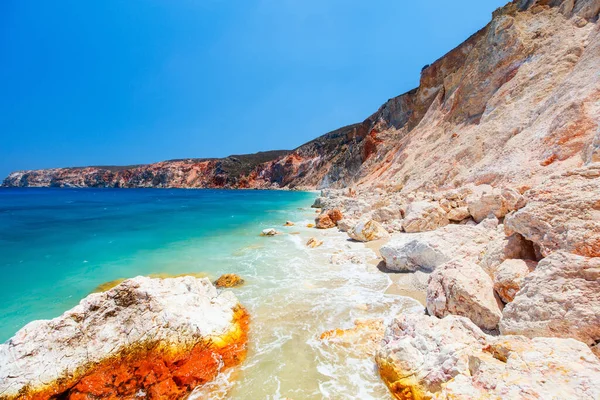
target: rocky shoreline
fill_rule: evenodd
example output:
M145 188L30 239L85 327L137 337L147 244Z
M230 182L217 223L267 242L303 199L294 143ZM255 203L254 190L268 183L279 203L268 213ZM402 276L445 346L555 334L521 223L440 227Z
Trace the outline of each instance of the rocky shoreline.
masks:
M382 341L375 355L382 377L395 397L400 399L451 398L553 398L594 399L600 397L600 353L597 345L600 341L600 261L597 257L600 223L597 217L597 195L600 191L600 169L595 164L551 177L538 186L521 192L513 188L471 185L451 190L428 193L357 189L324 191L313 206L322 209L317 225L329 214L341 214L345 217L337 223L340 230L347 230L349 238L378 243L382 269L391 274L398 274L402 293L421 300L424 294L427 314L399 315L383 332L380 328L373 332Z

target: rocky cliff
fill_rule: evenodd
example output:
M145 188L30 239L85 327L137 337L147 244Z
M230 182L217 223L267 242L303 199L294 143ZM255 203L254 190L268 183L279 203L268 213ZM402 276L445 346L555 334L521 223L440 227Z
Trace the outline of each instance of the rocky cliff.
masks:
M516 0L494 12L490 23L443 57L423 69L419 87L388 101L375 113L361 123L344 127L320 137L290 152L270 152L216 159L168 161L149 165L119 168L87 167L15 172L5 179L4 186L170 187L311 188L384 185L397 190L431 190L456 187L471 183L533 185L555 172L561 172L598 160L600 143L600 27L598 20L600 0Z

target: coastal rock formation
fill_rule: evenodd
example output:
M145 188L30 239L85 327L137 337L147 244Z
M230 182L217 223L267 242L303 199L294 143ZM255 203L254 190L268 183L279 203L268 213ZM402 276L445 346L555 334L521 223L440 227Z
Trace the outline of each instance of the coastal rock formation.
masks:
M323 211L315 220L316 227L319 229L329 229L335 227L339 221L343 220L343 215L341 211L337 209L333 209L331 210Z
M356 320L353 327L348 329L336 329L324 332L320 336L320 340L325 341L346 347L352 347L355 351L363 356L373 357L378 350L386 329L383 319L373 319L371 320Z
M431 274L427 289L427 309L429 314L442 318L448 315L457 315L467 317L480 328L492 330L496 328L502 316L501 305L494 295L494 288L492 280L478 265L471 262L454 260L441 265Z
M577 169L550 178L540 185L526 192L527 206L506 218L505 225L508 234L518 232L527 239L539 245L542 254L546 256L556 250L562 250L588 257L600 257L600 202L597 195L600 191L600 164L596 164Z
M0 347L0 392L3 399L32 398L38 399L59 398L79 399L90 398L131 398L138 396L153 398L176 399L183 397L196 387L214 379L217 373L242 361L246 353L248 316L231 292L218 293L209 280L190 277L163 279L138 277L126 281L106 292L89 295L77 306L55 319L30 322Z
M362 242L368 242L380 239L389 237L388 233L382 225L377 222L373 220L361 220L354 225L354 227L347 232L349 237L354 240Z
M493 275L494 289L504 303L512 302L517 292L520 290L523 281L526 276L535 269L537 262L518 259L508 259L503 262L494 270Z
M436 203L424 201L409 203L403 223L403 228L407 233L420 232L434 230L443 226L448 225L449 221L445 211Z
M506 188L500 189L490 187L486 192L485 190L479 195L474 195L468 199L468 210L470 214L476 222L480 222L487 218L489 215L493 215L497 218L503 218L508 212L516 210L524 205L524 199L522 195L514 190Z
M4 186L168 187L299 188L381 187L405 193L457 188L470 184L520 188L533 187L550 175L600 161L600 136L598 132L600 89L600 30L597 23L599 0L519 1L511 2L494 12L490 23L457 47L422 70L419 87L389 100L363 122L343 127L319 137L291 151L261 153L215 160L177 160L141 166L69 168L14 172L5 179Z
M590 345L596 344L600 339L600 258L590 258L563 252L556 252L540 261L536 269L525 278L522 286L512 302L505 307L500 327L502 334L518 334L530 337L543 336L574 338Z
M280 232L273 228L269 228L262 230L262 231L260 235L263 236L275 236L279 234L280 234Z
M498 338L486 335L469 320L463 317L449 316L443 319L417 314L404 314L395 319L386 330L382 346L376 357L381 376L395 398L400 399L550 399L597 399L600 395L600 362L583 343L570 339L542 338L528 339L522 336L503 336Z
M418 233L396 235L392 240L380 249L381 254L386 264L386 268L393 271L414 271L421 269L428 271L432 271L438 266L454 258L466 260L477 263L491 241L501 240L500 235L496 230L485 229L479 226L457 225L448 225L436 230Z
M224 274L217 279L213 284L218 288L230 288L240 286L246 282L241 277L235 274Z

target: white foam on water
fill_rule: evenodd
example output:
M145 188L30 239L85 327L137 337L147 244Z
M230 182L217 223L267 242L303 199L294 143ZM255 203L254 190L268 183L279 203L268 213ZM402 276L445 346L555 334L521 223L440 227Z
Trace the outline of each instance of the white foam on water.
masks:
M218 382L211 384L212 389L202 388L205 398L222 399L210 390L226 391L228 399L347 399L351 398L370 399L389 399L390 395L378 375L373 357L366 357L351 347L318 339L322 333L331 329L352 327L355 320L381 318L389 320L400 313L422 311L422 306L412 299L384 293L392 281L367 262L332 264L329 260L334 253L342 253L363 260L374 259L374 253L362 244L348 241L347 235L334 230L307 229L305 222L289 228L286 232L300 232L300 234L285 234L260 239L261 246L235 252L228 261L236 266L235 270L248 282L233 291L248 310L251 318L248 357L242 365L219 375ZM315 237L325 242L320 248L310 249L305 244L309 237Z

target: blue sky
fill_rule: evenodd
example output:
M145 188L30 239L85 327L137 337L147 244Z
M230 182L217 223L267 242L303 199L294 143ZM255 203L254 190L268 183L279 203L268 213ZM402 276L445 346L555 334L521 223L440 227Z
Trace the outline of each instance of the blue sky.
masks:
M354 1L350 0L87 0L4 0L0 2L0 175L4 176L13 170L88 165L121 165L153 162L172 158L215 157L273 149L290 149L326 132L365 119L387 100L417 86L421 67L440 57L490 21L491 13L506 1L480 0L410 2L395 0Z

